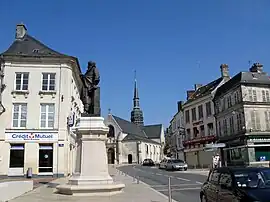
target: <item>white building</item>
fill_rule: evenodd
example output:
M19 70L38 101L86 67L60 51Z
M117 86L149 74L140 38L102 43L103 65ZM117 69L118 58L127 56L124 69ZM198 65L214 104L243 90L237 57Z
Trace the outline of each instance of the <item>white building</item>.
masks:
M170 122L171 133L170 136L170 144L171 156L175 158L184 160L184 149L183 145L184 135L184 124L182 106L183 108L183 102L181 101L180 100L177 104L178 110Z
M186 160L190 167L207 167L211 164L212 158L213 153L204 150L205 144L211 143L216 141L215 117L214 116L214 105L212 101L216 91L216 89L228 80L229 80L228 67L227 65L221 65L221 77L211 82L206 85L195 85L195 89L187 92L187 102L183 105L185 128L185 139L184 143Z
M144 126L139 126L134 123L128 121L113 115L110 113L104 123L109 127L108 139L106 144L107 148L108 156L108 164L122 164L141 163L144 159L149 158L155 162L159 162L163 157L163 147L165 140L163 127L161 124Z
M2 95L2 103L6 110L0 117L0 176L22 176L26 174L28 168L32 168L33 176L40 175L56 175L58 176L71 174L74 168L75 158L75 138L70 131L70 126L74 125L74 121L83 109L79 96L81 82L80 75L81 71L77 58L69 56L56 52L29 35L25 26L21 24L16 27L16 36L15 40L9 48L5 52L1 54L4 62L3 67L4 74L3 83L6 87Z
M262 160L269 166L270 154L269 150L270 146L270 80L268 75L263 70L263 65L256 63L251 67L249 72L241 72L236 75L229 81L218 88L218 89L214 98L215 108L215 112L219 142L227 144L223 150L222 155L222 159L228 164L260 164Z
M4 61L2 57L0 59L0 117L5 111L5 109L2 103L2 92L4 91L5 87L4 83L3 85L4 71L3 72L4 65Z

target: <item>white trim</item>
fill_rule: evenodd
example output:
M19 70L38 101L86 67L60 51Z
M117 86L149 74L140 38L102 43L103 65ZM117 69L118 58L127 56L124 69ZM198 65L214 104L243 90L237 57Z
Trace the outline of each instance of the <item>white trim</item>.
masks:
M17 91L28 91L29 85L29 76L30 76L29 72L15 72L14 86L14 90ZM27 84L27 89L25 90L23 90L23 84L24 76L27 75L28 75ZM20 83L20 89L16 89L17 85L16 84L17 78L17 74L21 74Z
M40 174L40 172L36 175L41 176L47 176L48 174L48 176L52 175L53 177L53 172L41 172ZM42 167L41 166L41 168L42 168Z
M56 91L56 73L54 72L42 72L41 87L41 91ZM43 86L44 74L48 74L48 81L46 89L43 89ZM53 75L55 76L54 81L55 81L54 88L53 90L48 89L50 88L50 84L52 74Z

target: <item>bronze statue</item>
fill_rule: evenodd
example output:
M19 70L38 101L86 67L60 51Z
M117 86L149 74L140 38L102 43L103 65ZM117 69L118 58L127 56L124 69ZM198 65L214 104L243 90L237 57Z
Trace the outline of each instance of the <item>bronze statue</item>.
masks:
M100 106L99 89L98 85L100 80L100 75L95 62L89 61L88 63L88 67L86 73L81 75L82 81L83 81L83 85L81 93L81 99L84 105L84 114L92 116L100 116ZM95 92L98 90L98 93Z

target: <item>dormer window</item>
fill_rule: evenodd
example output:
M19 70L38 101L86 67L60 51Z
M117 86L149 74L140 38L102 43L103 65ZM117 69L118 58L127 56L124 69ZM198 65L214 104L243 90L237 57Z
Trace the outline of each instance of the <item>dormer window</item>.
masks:
M35 49L34 48L33 53L39 53L39 49Z

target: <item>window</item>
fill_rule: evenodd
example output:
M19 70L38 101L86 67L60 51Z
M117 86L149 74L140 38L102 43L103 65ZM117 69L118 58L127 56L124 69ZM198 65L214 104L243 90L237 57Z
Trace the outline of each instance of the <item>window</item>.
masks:
M227 173L221 173L220 177L220 181L219 182L222 188L229 189L233 188L232 187L232 178L231 174Z
M228 133L227 121L225 118L223 121L223 125L224 135L227 135Z
M219 120L218 125L218 132L219 136L222 136L221 126L221 122Z
M252 90L253 89L248 89L249 101L253 102L251 101L253 101Z
M260 119L259 112L257 111L251 111L251 121L252 129L255 130L260 130L261 126L260 123Z
M29 77L29 73L16 73L15 89L15 90L20 91L24 90L28 90L28 83Z
M242 121L241 114L238 113L236 116L237 116L237 128L238 132L242 131Z
M228 98L227 96L227 102L228 108L232 106L232 102L231 97L230 95Z
M266 130L270 130L270 112L266 111L264 112L265 114L265 118Z
M42 90L45 91L54 91L55 89L55 80L56 74L54 73L42 73Z
M251 91L253 92L253 101L256 102L257 102L257 95L256 90Z
M233 116L229 118L231 119L228 121L230 121L229 125L230 123L230 133L231 135L234 134L234 117Z
M202 119L203 117L203 105L200 105L198 108L198 113L199 119Z
M206 113L207 117L211 116L212 114L211 106L211 102L207 102L206 105Z
M265 90L262 90L262 98L263 102L266 102L266 94Z
M39 147L39 168L38 166L39 173L52 173L53 171L53 145L51 144L40 144Z
M185 117L186 123L189 123L190 121L190 114L188 109L186 112L185 110Z
M27 104L21 103L15 103L17 104L13 104L13 127L26 127L27 119Z
M196 121L197 120L196 113L196 108L193 108L192 111L192 121Z
M9 167L12 168L23 168L24 166L24 144L11 144L10 151L10 163Z
M269 91L267 89L266 94L266 101L269 102L270 102L270 100Z
M217 170L214 170L209 178L210 182L212 182L214 184L218 184L218 182L220 174Z
M237 92L234 94L235 104L239 103L240 99L239 98L239 92Z
M53 128L54 126L55 107L54 104L41 104L41 109L40 126L42 128Z

